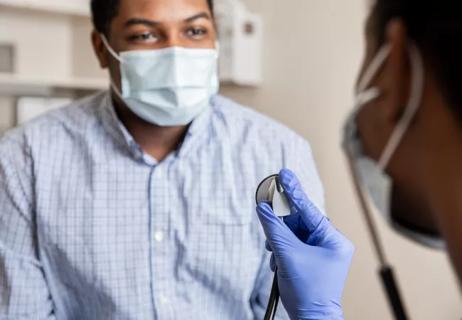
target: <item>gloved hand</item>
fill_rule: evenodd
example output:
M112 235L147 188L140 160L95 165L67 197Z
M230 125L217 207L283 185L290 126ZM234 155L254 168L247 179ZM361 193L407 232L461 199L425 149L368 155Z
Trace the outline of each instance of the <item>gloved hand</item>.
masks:
M282 303L292 319L314 319L318 320L325 319L333 320L343 319L341 300L346 280L354 251L354 245L336 229L308 198L295 175L290 170L281 170L280 179L291 205L291 216L284 218L284 222L274 214L270 206L264 202L257 207L258 215L267 237L267 248L273 252L271 266L274 271L277 265L278 281Z

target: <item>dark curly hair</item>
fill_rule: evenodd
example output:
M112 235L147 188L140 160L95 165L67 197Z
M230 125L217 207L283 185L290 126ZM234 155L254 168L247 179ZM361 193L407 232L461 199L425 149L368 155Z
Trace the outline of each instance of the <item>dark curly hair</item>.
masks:
M120 0L91 0L91 6L92 18L95 29L99 32L103 33L107 35L110 30L110 26L112 19L117 16L120 5ZM213 0L207 0L207 2L212 13L213 13Z
M460 40L462 36L462 15L459 2L454 0L376 0L371 17L372 28L381 45L385 40L385 29L389 21L395 18L402 18L407 28L409 37L414 40L431 66L446 99L454 110L462 117L462 44Z

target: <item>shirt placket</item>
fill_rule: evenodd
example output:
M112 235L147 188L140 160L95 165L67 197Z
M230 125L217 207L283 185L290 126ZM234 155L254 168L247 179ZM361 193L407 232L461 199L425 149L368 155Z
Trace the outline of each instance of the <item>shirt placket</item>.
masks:
M173 279L172 275L174 268L171 257L173 248L172 240L170 229L170 208L168 179L166 170L167 166L163 164L155 166L151 175L150 184L150 232L151 268L152 294L154 306L156 313L158 319L174 319L174 309L172 304L174 299L172 295L173 292L171 287Z

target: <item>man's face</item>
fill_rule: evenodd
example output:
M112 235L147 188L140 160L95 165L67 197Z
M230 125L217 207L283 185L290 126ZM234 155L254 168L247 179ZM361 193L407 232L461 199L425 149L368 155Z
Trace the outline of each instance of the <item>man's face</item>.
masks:
M113 19L110 29L109 41L114 46L116 51L142 50L149 49L158 49L175 46L190 48L214 48L216 37L212 16L206 0L121 0L119 14Z
M171 47L198 48L215 48L216 34L213 17L206 0L120 0L118 15L112 20L107 38L110 45L117 53L136 50L150 50ZM112 78L120 88L120 77L119 62L111 56L101 43L98 35L94 33L93 40L100 64L104 68L109 67Z

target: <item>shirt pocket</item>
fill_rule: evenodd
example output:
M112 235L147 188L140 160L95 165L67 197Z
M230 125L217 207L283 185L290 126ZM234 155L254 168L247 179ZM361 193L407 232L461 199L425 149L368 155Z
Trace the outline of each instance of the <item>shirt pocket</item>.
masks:
M252 234L258 232L252 222L252 215L256 215L255 208L247 203L239 205L235 203L227 206L219 205L201 206L200 210L190 223L184 248L186 269L189 280L199 284L204 289L215 295L222 295L227 299L233 297L237 299L242 298L243 294L253 280L261 258L252 241Z

